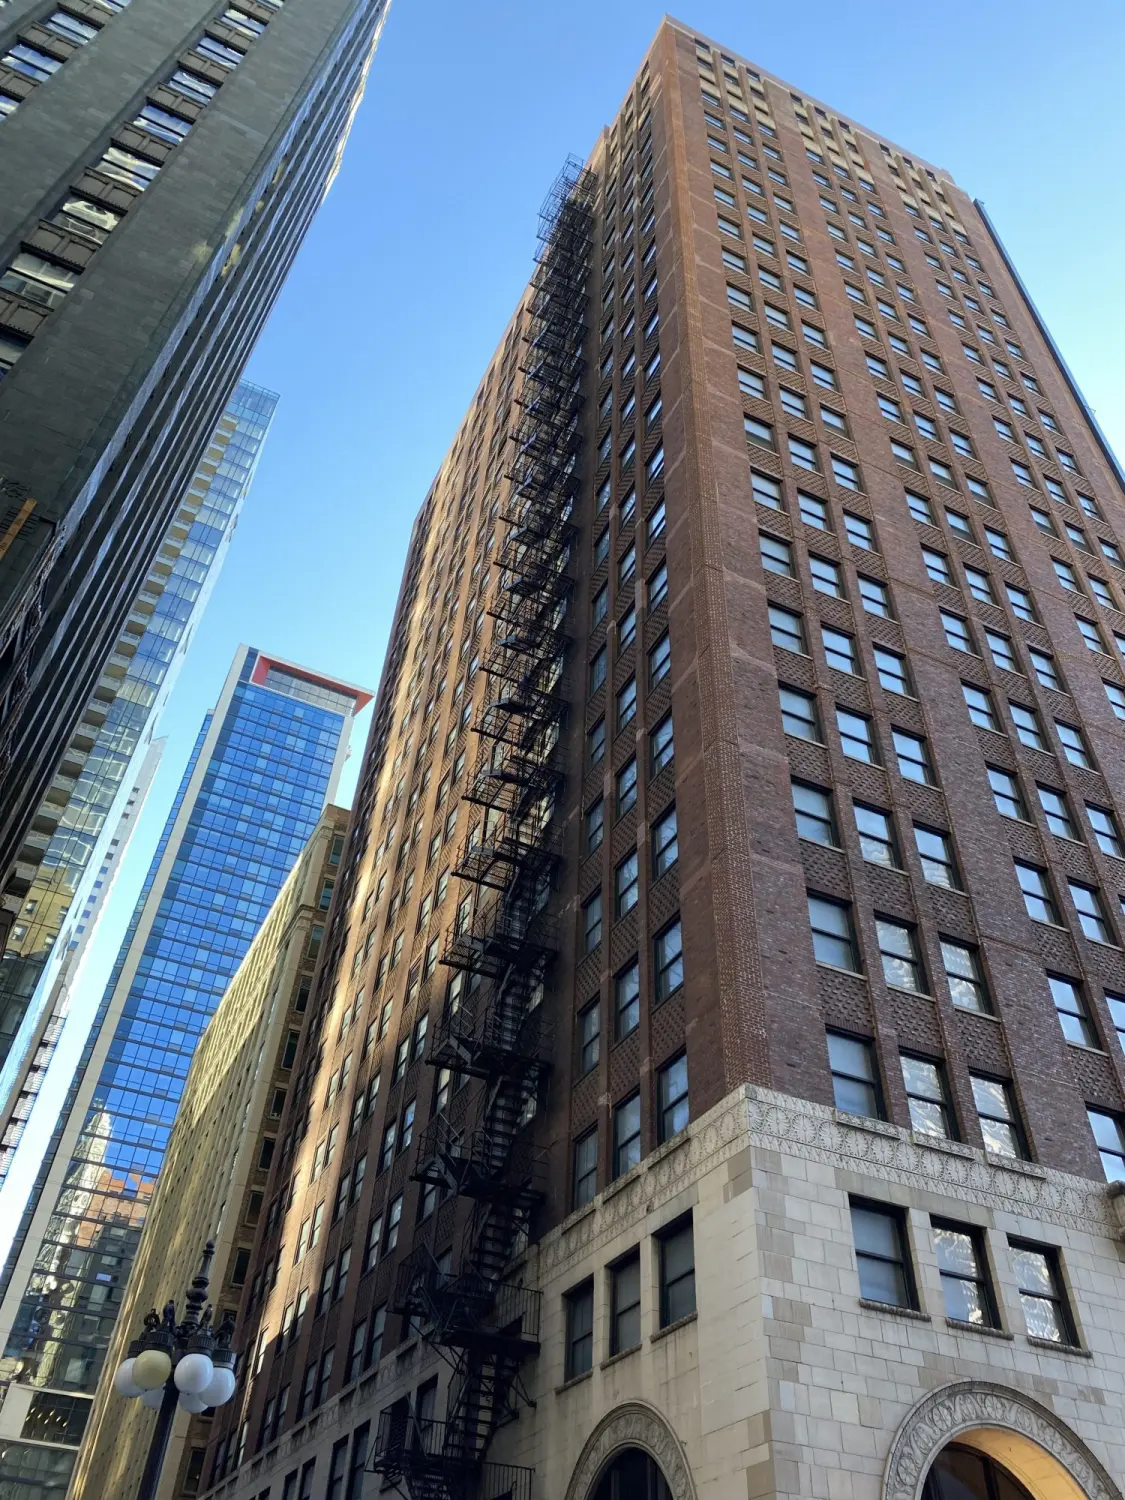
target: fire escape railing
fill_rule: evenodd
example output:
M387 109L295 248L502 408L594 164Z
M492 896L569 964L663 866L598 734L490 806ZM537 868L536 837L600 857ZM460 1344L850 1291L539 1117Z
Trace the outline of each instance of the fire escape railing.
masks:
M528 1131L545 1079L550 1038L542 996L557 943L557 924L546 910L560 855L553 814L564 781L558 742L566 714L565 621L571 586L572 513L580 481L581 416L595 177L578 163L569 162L543 207L522 368L525 377L502 518L508 529L495 561L499 571L490 611L495 623L485 667L488 687L474 725L480 748L463 797L481 813L457 857L454 874L478 887L475 912L455 928L441 962L458 974L434 1031L428 1062L480 1080L472 1117L456 1126L444 1115L435 1116L421 1137L413 1177L471 1204L453 1264L440 1264L427 1244L418 1244L398 1269L392 1308L409 1317L452 1367L445 1421L436 1422L405 1399L382 1411L370 1468L415 1500L530 1500L532 1470L486 1461L495 1430L518 1415L520 1365L539 1350L540 1292L508 1280L510 1266L528 1239L532 1211L541 1198L543 1159Z

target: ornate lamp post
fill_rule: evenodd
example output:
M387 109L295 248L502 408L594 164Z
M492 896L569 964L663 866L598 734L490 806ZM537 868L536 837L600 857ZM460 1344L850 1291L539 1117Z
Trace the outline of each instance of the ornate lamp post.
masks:
M161 1317L154 1309L144 1318L145 1332L130 1344L127 1357L114 1376L115 1390L123 1397L140 1400L142 1404L159 1412L136 1500L154 1500L177 1405L194 1414L229 1402L235 1390L235 1355L231 1347L234 1330L234 1315L228 1315L216 1331L212 1327L212 1308L205 1302L215 1243L207 1242L200 1268L185 1296L185 1315L177 1326L174 1301L166 1303Z

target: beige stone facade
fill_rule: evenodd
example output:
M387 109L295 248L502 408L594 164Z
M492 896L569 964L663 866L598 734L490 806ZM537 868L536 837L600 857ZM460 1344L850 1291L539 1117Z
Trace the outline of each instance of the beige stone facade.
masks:
M1116 1201L1103 1184L945 1143L938 1147L903 1130L752 1086L737 1091L542 1240L525 1267L543 1293L542 1353L528 1373L529 1408L496 1438L489 1460L535 1468L535 1500L590 1500L606 1465L625 1444L653 1453L676 1500L798 1500L916 1500L932 1458L951 1439L993 1454L1040 1500L1118 1500L1125 1477L1125 1432L1119 1419L1125 1384L1125 1320ZM417 1339L384 1357L374 1375L353 1385L220 1492L226 1500L290 1495L283 1482L315 1459L319 1476L359 1425L442 1370L441 1362ZM882 1308L861 1299L848 1209L852 1198L904 1208L918 1310ZM975 1330L947 1319L931 1229L932 1218L978 1226L984 1235L1000 1328ZM1078 1343L1057 1349L1029 1336L1009 1250L1010 1239L1057 1247ZM667 1329L660 1328L658 1236L690 1214L694 1230L697 1312ZM610 1357L610 1267L639 1248L641 1271L641 1342ZM566 1295L591 1278L594 1286L593 1369L576 1379L566 1379ZM364 1496L380 1492L371 1475Z

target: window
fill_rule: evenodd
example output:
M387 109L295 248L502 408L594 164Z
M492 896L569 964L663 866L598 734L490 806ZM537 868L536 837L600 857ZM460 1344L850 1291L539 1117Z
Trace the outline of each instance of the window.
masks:
M650 614L664 602L668 591L668 582L667 565L665 561L658 567L647 581L647 607ZM624 649L623 639L620 648Z
M587 1132L575 1142L574 1150L573 1187L573 1207L577 1209L592 1201L596 1194L597 1176L597 1131L594 1129Z
M1081 730L1062 721L1054 720L1055 726L1067 760L1077 766L1088 769L1093 769L1093 765L1085 744Z
M1007 636L993 630L986 628L984 632L991 655L997 666L1012 672L1019 672L1019 666L1013 651L1011 641Z
M1039 785L1037 789L1041 805L1044 811L1049 829L1054 835L1075 840L1077 835L1071 818L1067 801L1064 795L1052 789Z
M859 574L858 585L861 602L865 611L884 618L893 618L888 589L881 581Z
M1009 701L1009 709L1018 740L1030 748L1046 751L1047 746L1043 736L1037 714L1034 709Z
M935 1252L938 1265L946 1316L951 1320L983 1327L998 1327L998 1322L993 1293L988 1274L982 1235L980 1230L934 1218L931 1222Z
M865 1300L899 1307L914 1308L915 1300L912 1275L906 1249L905 1226L901 1211L852 1199L850 1210L861 1297Z
M860 972L856 943L848 904L809 892L808 897L808 910L815 962L854 972Z
M628 726L636 718L637 702L637 690L635 678L630 678L616 694L615 707L616 728L618 732Z
M739 387L743 395L756 399L767 399L767 391L763 378L755 372L746 369L740 366L738 370Z
M607 672L607 651L603 645L595 654L589 664L589 678L588 691L591 695L597 692L605 683Z
M635 850L614 868L615 918L620 919L636 906L639 898L638 879L638 856Z
M587 733L587 758L591 766L598 764L604 758L606 736L604 718L599 720Z
M987 1150L999 1155L1026 1159L1027 1152L1011 1085L1005 1081L978 1074L969 1074L984 1145Z
M970 633L967 620L946 610L939 611L947 644L954 649L969 654L977 654Z
M903 778L924 784L935 784L935 779L929 759L925 740L920 737L898 729L892 729L892 737L898 769Z
M683 985L682 928L678 918L654 938L654 986L656 1003L660 1004Z
M592 1279L565 1296L566 1343L565 1378L570 1381L592 1370L593 1338L594 1287Z
M600 891L589 898L583 905L583 953L590 953L600 944L602 932L602 900Z
M933 549L924 547L922 553L924 564L928 577L935 582L945 584L953 583L952 576L945 555Z
M844 591L840 569L837 563L809 553L809 566L814 589L834 597L844 598Z
M902 1053L900 1058L912 1129L917 1134L956 1140L957 1135L949 1102L943 1065L933 1060Z
M990 549L995 556L1008 561L1012 561L1012 555L1006 535L992 528L984 527L985 537Z
M775 646L800 654L807 654L801 615L773 604L768 605L768 614L771 639Z
M862 490L860 472L857 465L833 453L830 457L833 476L838 484L842 487L857 492Z
M1058 674L1054 659L1048 652L1028 646L1028 655L1036 678L1043 686L1059 691L1063 691L1063 684Z
M613 1178L619 1177L639 1163L641 1154L640 1131L640 1096L638 1091L615 1107L613 1122Z
M808 419L808 405L804 396L782 385L780 389L780 397L783 410L789 415L804 419Z
M831 530L828 508L823 501L802 491L798 491L798 507L802 521L806 524L821 530Z
M654 825L652 831L653 879L659 879L678 861L678 838L676 810L673 805Z
M689 1121L688 1076L686 1054L682 1053L660 1068L657 1077L658 1120L658 1140L661 1144L671 1139L686 1127Z
M670 673L670 638L666 631L648 653L649 688L654 687ZM635 683L634 685L634 712L635 710Z
M744 430L748 443L773 450L776 446L773 426L750 415L744 415Z
M795 572L789 543L762 531L759 535L759 547L763 569L785 576L794 576Z
M771 509L782 510L782 492L781 485L775 480L755 470L751 469L751 484L753 496L757 502Z
M1077 1341L1070 1310L1064 1293L1057 1250L1010 1238L1009 1247L1028 1335L1058 1344L1075 1346Z
M875 925L884 978L888 986L920 993L928 993L916 931L908 925L876 916Z
M635 1252L610 1268L611 1316L610 1357L640 1345L641 1338L640 1256Z
M947 833L915 824L914 828L915 840L924 878L931 883L955 890L961 888L950 837Z
M597 850L602 844L604 833L604 800L600 798L586 813L584 822L586 854L590 854Z
M1069 880L1068 884L1082 930L1087 938L1105 944L1114 944L1115 940L1106 917L1098 890L1073 880Z
M844 510L845 529L848 540L852 545L867 550L875 550L875 538L873 526L870 521L851 512Z
M614 983L614 1002L615 1038L619 1040L633 1032L639 1024L639 969L636 960L616 975Z
M887 812L855 801L853 811L862 855L864 859L888 868L896 869L901 867L891 816Z
M855 641L853 637L826 625L821 626L822 641L828 666L840 671L853 675L859 675L859 664Z
M874 727L871 720L865 716L856 714L837 706L836 711L837 726L840 737L842 751L846 756L872 764L879 764L874 737Z
M1078 981L1061 976L1048 974L1048 981L1055 1007L1064 1036L1068 1042L1091 1047L1097 1047L1097 1039L1091 1023L1082 987Z
M580 1012L578 1020L580 1059L580 1073L583 1077L597 1066L600 1055L600 1000L594 1000Z
M911 696L911 686L905 658L885 647L875 645L873 651L878 679L883 688L907 696Z
M1060 925L1058 913L1045 870L1016 860L1015 867L1018 881L1023 892L1027 912L1032 919L1053 925Z
M790 457L795 465L809 471L819 472L819 463L814 445L799 439L790 434L788 438L788 446Z
M1114 813L1108 809L1086 802L1086 811L1097 842L1103 852L1116 858L1125 859L1125 849Z
M815 698L808 694L779 685L779 695L782 717L783 728L786 733L817 743L823 742Z
M756 352L760 349L760 343L757 334L750 330L736 323L732 327L732 339L736 347Z
M831 794L825 790L794 780L791 785L798 836L829 847L838 847Z
M653 777L674 759L674 746L672 716L668 713L649 734L651 768Z
M616 816L621 817L635 805L637 794L637 770L636 761L633 757L616 775Z
M1030 595L1024 590L1010 583L1006 583L1005 588L1014 614L1019 618L1029 622L1036 622L1037 619Z
M1125 1182L1125 1126L1118 1115L1087 1106L1088 1120L1096 1143L1106 1180L1110 1182Z

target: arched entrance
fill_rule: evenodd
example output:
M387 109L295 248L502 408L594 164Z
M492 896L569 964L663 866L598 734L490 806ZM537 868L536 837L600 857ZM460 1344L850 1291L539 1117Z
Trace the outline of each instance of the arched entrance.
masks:
M674 1430L657 1408L644 1401L628 1401L608 1412L591 1432L574 1467L566 1493L566 1500L698 1500L685 1453Z
M649 1454L638 1448L625 1448L604 1470L591 1500L671 1500L671 1492L659 1466Z
M992 1382L962 1381L938 1389L917 1402L902 1423L892 1445L884 1477L883 1500L1124 1500L1119 1489L1092 1451L1054 1413L1021 1392Z

